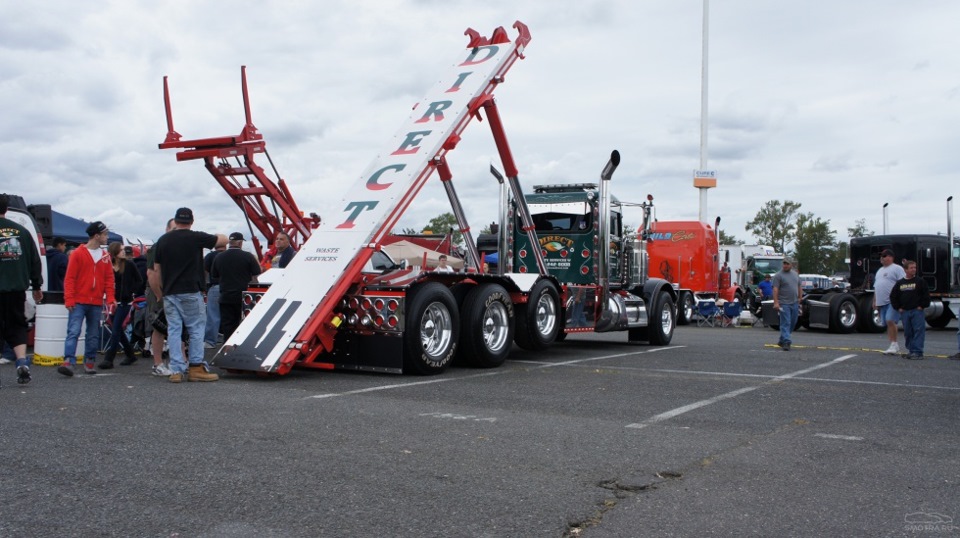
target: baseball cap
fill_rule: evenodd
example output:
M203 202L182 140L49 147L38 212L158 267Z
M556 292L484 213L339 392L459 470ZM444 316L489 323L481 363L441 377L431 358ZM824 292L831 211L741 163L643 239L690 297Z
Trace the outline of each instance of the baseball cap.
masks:
M175 222L179 224L190 224L194 222L193 212L190 208L182 207L176 211L174 219Z
M107 230L107 226L103 222L99 221L95 221L86 227L86 232L89 237L92 237L101 233Z
M243 241L244 239L243 234L239 232L234 232L230 234L228 239L231 241Z
M894 257L894 252L890 249L888 248L881 251L881 257L888 257L886 256Z
M782 263L787 264L791 264L791 266L794 262L792 258L788 257L784 257Z

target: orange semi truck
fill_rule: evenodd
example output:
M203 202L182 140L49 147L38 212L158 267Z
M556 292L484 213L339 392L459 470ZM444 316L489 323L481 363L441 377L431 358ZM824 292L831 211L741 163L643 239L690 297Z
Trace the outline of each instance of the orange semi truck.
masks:
M697 300L709 298L731 301L738 298L743 305L748 293L733 276L734 272L741 268L739 260L729 260L729 269L723 271L721 254L714 226L697 221L661 221L654 222L648 244L649 263L647 276L665 279L673 284L678 294L677 324L687 324L691 320Z

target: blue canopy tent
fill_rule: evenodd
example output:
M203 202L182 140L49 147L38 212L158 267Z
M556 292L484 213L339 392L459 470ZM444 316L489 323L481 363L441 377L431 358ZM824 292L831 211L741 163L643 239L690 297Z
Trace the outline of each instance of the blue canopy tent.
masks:
M63 237L68 243L79 244L85 243L90 239L85 230L89 224L88 222L51 210L52 224L52 237ZM116 241L123 242L123 237L115 232L109 231L109 241L112 242Z

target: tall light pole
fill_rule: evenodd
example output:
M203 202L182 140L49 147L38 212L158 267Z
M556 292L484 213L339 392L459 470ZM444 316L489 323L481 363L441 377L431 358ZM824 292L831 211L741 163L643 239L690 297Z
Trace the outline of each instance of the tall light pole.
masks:
M709 14L709 0L703 0L702 56L701 85L701 114L700 137L700 152L699 169L694 172L694 187L699 190L699 220L703 223L707 223L708 200L707 195L709 188L716 187L716 172L707 169L707 161L708 157L707 144L708 120L708 56Z
M883 222L882 220L883 227L883 235L888 235L888 207L889 203L883 203Z

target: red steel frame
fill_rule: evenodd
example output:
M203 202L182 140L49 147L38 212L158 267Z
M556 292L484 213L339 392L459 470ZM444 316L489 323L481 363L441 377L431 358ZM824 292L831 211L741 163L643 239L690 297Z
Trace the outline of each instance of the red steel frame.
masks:
M319 218L301 216L281 178L279 188L262 174L262 169L253 163L253 154L265 152L265 143L251 121L246 87L245 68L242 68L244 103L247 123L239 136L183 141L173 127L166 78L164 76L164 96L167 115L168 133L165 142L159 145L160 149L191 148L177 153L177 161L203 158L208 169L259 229L277 229L285 225L266 212L265 196L282 207L289 226L305 240L319 223ZM380 228L373 233L373 244L380 244L434 170L439 168L444 182L450 181L452 177L445 159L446 153L454 149L460 141L460 135L473 117L480 119L480 109L485 112L504 168L513 179L517 176L517 170L492 93L503 80L502 74L490 80L487 89L470 104L470 113L454 129L410 191L405 194ZM333 313L339 299L322 302L294 339L295 344L282 355L276 373L285 374L296 364L319 369L333 369L334 364L316 361L323 352L332 352L335 334L342 320ZM375 250L368 247L359 251L330 292L329 297L343 297L351 287L361 283L361 269ZM470 39L467 48L511 42L505 29L497 27L489 39L468 28L465 33ZM524 58L522 53L531 38L526 24L516 21L513 26L517 31L515 57ZM255 175L263 184L257 188L251 181L248 187L240 187L231 177ZM218 157L223 162L228 158L242 156L247 166L237 168L213 162ZM515 58L500 73L506 73L514 62Z
M262 135L252 122L246 76L246 66L241 66L242 95L245 114L245 124L239 135L190 140L182 140L180 134L174 130L167 76L163 77L165 111L168 131L164 142L158 145L160 149L185 149L175 154L178 161L202 159L208 171L241 209L252 226L267 239L267 245L271 248L278 233L283 232L289 235L292 245L296 248L303 244L320 222L320 217L312 213L308 217L299 209L282 177L275 183L254 160L255 154L262 153L269 158ZM257 236L253 235L251 239L259 260L263 255L263 249Z

